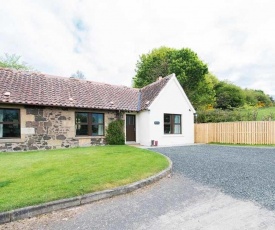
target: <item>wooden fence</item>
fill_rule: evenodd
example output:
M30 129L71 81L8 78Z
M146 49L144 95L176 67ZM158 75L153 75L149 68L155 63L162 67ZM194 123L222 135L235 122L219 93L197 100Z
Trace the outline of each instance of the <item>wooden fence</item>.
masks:
M195 143L207 143L214 142L223 143L246 144L275 144L275 121L249 121L245 122L235 122L213 123L209 123L195 124Z

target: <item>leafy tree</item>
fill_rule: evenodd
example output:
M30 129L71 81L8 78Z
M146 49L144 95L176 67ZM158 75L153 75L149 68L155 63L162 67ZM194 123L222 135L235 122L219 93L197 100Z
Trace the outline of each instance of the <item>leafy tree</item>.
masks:
M274 100L273 96L268 95L270 100L272 104L274 104Z
M143 54L137 62L136 67L136 74L134 78L134 87L140 88L149 84L153 82L160 76L166 76L170 74L175 73L181 85L185 91L187 95L195 107L201 106L201 105L205 100L200 98L206 95L204 94L209 91L204 92L203 86L203 82L207 82L204 75L208 73L207 65L200 60L195 52L187 48L183 48L178 50L166 47L161 47L157 49L154 49L147 54ZM200 87L201 92L197 91Z
M72 74L71 77L79 79L86 79L85 75L83 74L84 73L79 70L77 70L76 73Z
M255 95L258 102L259 103L257 104L262 103L263 106L269 106L273 103L272 102L269 95L265 94L262 90L255 90Z
M260 107L267 106L269 106L273 104L272 97L266 94L261 90L246 89L244 90L245 100L248 105Z
M133 80L134 80L134 87L139 88L141 88L155 81L160 76L165 76L169 75L168 62L169 64L169 54L174 51L173 50L173 49L166 47L161 47L157 49L153 49L150 53L146 54L142 54L137 62L136 67L136 75Z
M218 84L218 80L213 74L209 73L205 75L203 80L199 82L198 86L197 86L196 90L194 90L189 94L191 94L190 98L192 98L194 102L193 101L193 106L198 110L203 110L213 108L216 104L216 93L214 89L215 85Z
M205 74L209 73L208 72L208 68L207 65L202 62L198 57L196 53L189 49L183 49L179 50L176 50L170 54L170 61L169 72L171 73L175 73L180 83L184 89L188 96L192 91L196 90L200 82L204 80Z
M255 94L255 91L250 89L246 89L242 92L244 92L246 104L250 106L256 106L258 101Z
M15 54L10 55L6 53L5 53L3 57L0 57L0 67L7 68L11 68L19 70L32 70L32 66L31 68L26 62L21 62L20 59L22 57Z
M245 101L245 96L242 89L239 87L231 83L225 81L221 81L215 86L214 90L216 91L216 108L225 109L230 109L240 107L244 105Z

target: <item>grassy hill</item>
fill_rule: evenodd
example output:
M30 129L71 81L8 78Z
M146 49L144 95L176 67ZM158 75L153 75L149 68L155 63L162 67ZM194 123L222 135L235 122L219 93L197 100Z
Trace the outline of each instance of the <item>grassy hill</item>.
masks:
M260 108L256 110L258 114L257 115L257 120L259 121L263 120L267 120L269 119L265 119L269 117L273 120L275 120L275 107L267 107L265 108Z

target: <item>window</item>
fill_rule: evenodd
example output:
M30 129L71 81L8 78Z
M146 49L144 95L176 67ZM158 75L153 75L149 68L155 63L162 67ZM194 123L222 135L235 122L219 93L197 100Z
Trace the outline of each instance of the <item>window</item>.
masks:
M175 114L164 114L164 134L181 134L181 115Z
M76 117L75 123L76 125L76 135L81 136L81 135L96 136L100 136L104 135L104 114L100 113L93 113L81 112L77 112L75 117Z
M18 109L4 109L0 108L0 138L20 138L20 110Z

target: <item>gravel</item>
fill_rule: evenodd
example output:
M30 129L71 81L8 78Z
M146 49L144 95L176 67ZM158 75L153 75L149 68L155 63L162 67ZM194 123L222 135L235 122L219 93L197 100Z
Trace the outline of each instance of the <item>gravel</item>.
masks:
M193 145L195 146L174 147L156 148L151 150L163 153L171 159L173 163L173 171L205 185L219 189L223 192L232 196L235 198L254 201L267 208L270 210L275 210L275 148L249 147L218 146L210 145Z

